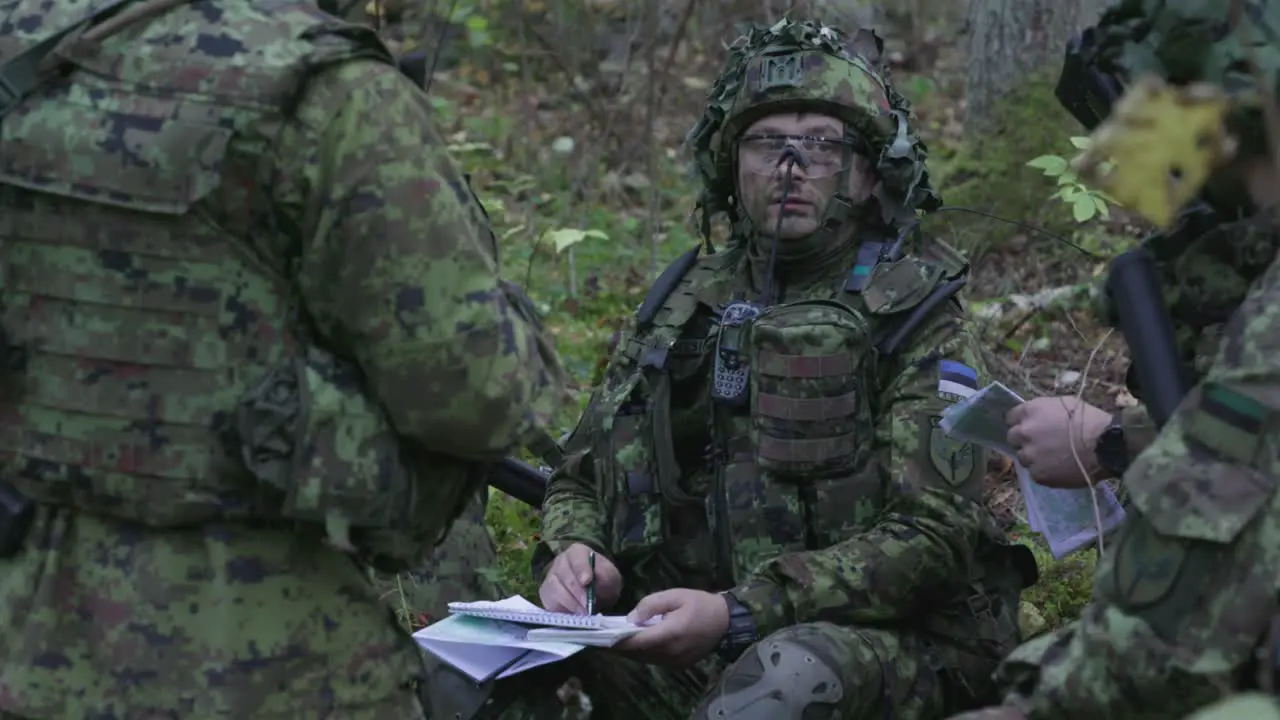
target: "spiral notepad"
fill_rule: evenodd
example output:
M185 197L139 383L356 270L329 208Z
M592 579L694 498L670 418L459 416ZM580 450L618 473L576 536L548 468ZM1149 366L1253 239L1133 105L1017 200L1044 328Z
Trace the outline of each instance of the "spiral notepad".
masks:
M538 626L580 629L606 629L620 625L630 625L624 617L615 618L599 615L590 616L548 611L537 607L517 596L498 602L453 602L448 605L450 613Z

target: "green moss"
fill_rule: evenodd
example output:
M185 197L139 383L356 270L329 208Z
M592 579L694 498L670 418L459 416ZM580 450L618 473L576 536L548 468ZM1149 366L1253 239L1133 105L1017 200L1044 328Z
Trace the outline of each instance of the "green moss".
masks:
M1042 539L1023 525L1011 533L1011 537L1031 549L1041 570L1038 583L1023 592L1022 600L1034 606L1043 620L1045 631L1053 630L1078 617L1091 598L1097 555L1093 549L1084 549L1059 560L1055 560Z
M1045 74L1028 80L995 107L992 129L969 132L965 141L952 153L930 161L945 204L951 206L962 206L1016 220L1040 225L1050 232L1070 232L1073 222L1065 205L1048 197L1055 191L1054 181L1026 164L1032 158L1045 154L1069 156L1074 152L1068 137L1083 134L1083 129L1058 103L1053 93L1056 74ZM993 220L974 217L966 213L942 213L930 221L930 228L962 249L973 259L1025 230Z

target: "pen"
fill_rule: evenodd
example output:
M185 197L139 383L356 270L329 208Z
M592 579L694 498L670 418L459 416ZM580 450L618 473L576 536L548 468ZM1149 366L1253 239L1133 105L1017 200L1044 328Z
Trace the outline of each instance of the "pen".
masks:
M589 564L591 572L591 580L587 587L586 610L588 615L594 615L595 607L595 563L596 555L594 551L589 552Z

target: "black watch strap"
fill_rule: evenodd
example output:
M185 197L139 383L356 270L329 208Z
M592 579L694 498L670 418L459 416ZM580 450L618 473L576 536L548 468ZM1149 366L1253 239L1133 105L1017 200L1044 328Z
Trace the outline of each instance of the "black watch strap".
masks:
M729 610L729 627L715 650L724 660L731 662L758 639L756 625L748 609L739 602L732 592L724 592L720 594L724 599Z
M1112 416L1111 421L1099 437L1095 446L1095 455L1099 465L1110 477L1119 478L1123 476L1130 464L1131 460L1121 414L1117 413Z

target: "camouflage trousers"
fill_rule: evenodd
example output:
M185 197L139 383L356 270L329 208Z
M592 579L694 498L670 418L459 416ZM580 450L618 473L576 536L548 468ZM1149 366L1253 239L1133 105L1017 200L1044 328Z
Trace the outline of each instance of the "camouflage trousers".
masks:
M1280 704L1275 697L1259 692L1249 692L1230 696L1218 702L1201 709L1184 719L1188 720L1280 720Z
M403 697L364 707L344 707L331 713L325 717L345 720L436 720L426 714L420 701L412 691L407 690ZM88 703L84 715L72 716L61 715L56 720L95 720L133 718L144 718L148 720L165 720L189 717L185 714L149 713L143 711L122 716L111 714L105 715ZM281 714L254 714L255 720L290 720L300 716L300 711ZM36 718L0 711L0 720L54 720L54 718Z
M1183 717L1183 720L1280 720L1280 701L1270 695L1260 692L1244 692L1231 695ZM955 716L952 720L1028 720L1028 716L1018 709L1005 706L996 706L970 712Z
M589 649L561 664L544 667L498 684L495 708L478 716L487 720L580 720L588 716L567 707L550 694L571 675L579 679L592 707L589 717L613 720L699 720L730 717L740 720L815 720L819 718L926 720L969 709L992 699L991 677L1002 654L996 647L977 653L937 642L922 634L908 631L842 627L821 622L784 628L754 645L728 667L713 657L688 670L676 671L639 663L608 651Z

